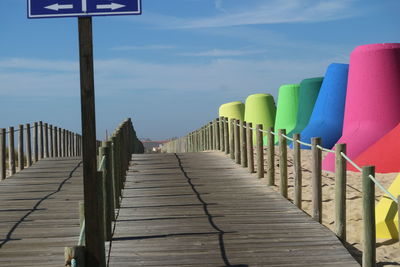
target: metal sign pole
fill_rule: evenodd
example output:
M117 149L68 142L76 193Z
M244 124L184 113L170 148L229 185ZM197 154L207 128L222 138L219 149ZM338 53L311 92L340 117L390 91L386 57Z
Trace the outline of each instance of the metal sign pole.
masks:
M97 169L96 156L96 132L95 109L94 77L93 58L92 17L78 17L79 39L80 61L81 97L82 130L83 168L84 189L85 223L86 253L86 266L91 267L105 267L105 251L104 230L99 226L104 225L98 221L103 219L98 200L99 192L99 187L96 180Z

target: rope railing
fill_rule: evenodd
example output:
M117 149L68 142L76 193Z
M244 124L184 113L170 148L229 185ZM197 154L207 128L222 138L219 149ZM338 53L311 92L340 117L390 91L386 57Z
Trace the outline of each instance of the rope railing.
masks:
M398 200L387 190L372 176L371 175L371 180L386 194L394 201L398 204ZM284 134L282 134L283 137L288 140L292 142L296 142L304 146L310 147L314 146L312 144L304 142L300 140L295 140L292 138ZM341 152L341 156L346 159L347 162L354 166L357 170L361 172L362 170L357 164L348 157L345 153ZM235 119L231 121L232 125L239 127L244 127L242 128L248 129L247 125L245 124L241 125L241 124L237 122L240 121ZM321 145L316 145L317 148L322 151L329 153L335 153L335 150L330 149L322 147ZM259 129L259 131L266 134L270 133L273 135L277 136L278 134L272 131L265 130L261 129ZM230 122L226 119L224 118L220 120L220 121L224 123ZM207 128L213 127L211 123L206 125L206 129ZM252 130L257 130L254 128L249 128Z
M371 175L369 175L370 178L374 183L377 186L386 194L396 203L398 204L398 199L391 194L383 185L376 180L376 178ZM358 171L362 172L362 168L360 167L345 154L346 153L340 152L341 156L347 160L351 165L355 167ZM302 145L309 147L312 147L312 144L304 142L299 140L295 140L292 138L284 134L282 134L283 137L288 140L292 142L295 141ZM325 148L319 145L315 146L322 151L324 151L330 153L335 153L335 150ZM275 132L263 130L258 130L263 133L270 133L274 135L278 135ZM237 123L235 123L235 125L240 127L241 125Z
M329 153L335 153L335 151L330 149L325 148L319 145L316 146L316 147L321 150Z
M25 127L22 128L22 130L33 129L36 127L34 126L30 126L29 128L25 126ZM19 129L16 129L12 132L20 132L21 129L17 128ZM44 128L48 128L49 130L50 126L45 126L43 125ZM9 130L4 133L8 134L10 133L10 132ZM33 123L27 123L30 124L35 124Z

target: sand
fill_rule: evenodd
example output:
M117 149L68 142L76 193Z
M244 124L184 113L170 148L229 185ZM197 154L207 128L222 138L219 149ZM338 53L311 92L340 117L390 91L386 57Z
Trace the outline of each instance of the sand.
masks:
M347 218L347 247L354 257L361 263L362 239L362 194L361 173L348 171L347 174L347 210L346 214ZM335 188L334 173L323 171L322 178L323 208L322 206L322 223L327 227L333 231L334 227L334 200ZM388 240L377 240L377 266L400 266L400 246L398 241ZM311 150L302 150L301 156L302 158L302 174L303 180L302 208L307 214L311 215L311 194L312 190L310 185L311 181ZM294 194L293 161L293 150L288 149L288 199L293 202ZM377 174L375 178L387 189L398 174L396 173L388 174ZM280 182L279 175L279 158L276 154L275 171L275 185L273 189L279 192L279 186ZM376 186L376 204L380 200L383 194Z

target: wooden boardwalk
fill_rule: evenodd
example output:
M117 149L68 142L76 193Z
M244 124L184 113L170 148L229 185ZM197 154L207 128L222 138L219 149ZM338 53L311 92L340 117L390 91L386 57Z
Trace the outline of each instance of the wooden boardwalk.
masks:
M77 158L56 158L52 159L43 159L30 167L5 180L0 182L0 266L4 267L13 266L64 266L64 247L77 245L79 235L79 215L78 204L83 198L83 193L81 159Z
M239 167L221 153L187 153L185 154L156 154L134 155L132 165L127 178L124 195L116 226L109 258L111 266L243 266L359 266L331 231L316 222L244 169Z

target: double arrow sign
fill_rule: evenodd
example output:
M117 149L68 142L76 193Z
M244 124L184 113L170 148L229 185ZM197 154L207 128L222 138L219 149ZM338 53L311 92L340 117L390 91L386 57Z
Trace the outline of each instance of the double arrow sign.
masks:
M50 10L58 11L62 9L73 9L75 5L71 4L61 4L58 3L50 5L43 7ZM111 4L100 4L96 5L96 8L99 9L109 9L114 10L119 9L125 7L125 5L120 4L112 2ZM87 5L82 5L82 11L85 12L87 11Z
M141 0L28 0L28 17L31 18L57 17L74 16L84 16L107 15L124 15L128 14L139 15L141 14Z

